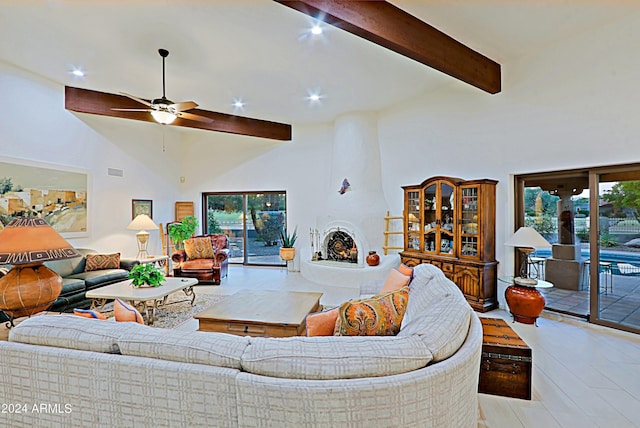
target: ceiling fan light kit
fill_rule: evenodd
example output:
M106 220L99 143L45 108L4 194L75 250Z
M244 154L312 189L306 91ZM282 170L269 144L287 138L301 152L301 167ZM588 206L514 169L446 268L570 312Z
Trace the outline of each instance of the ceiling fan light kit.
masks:
M155 121L161 124L169 124L173 123L177 116L167 111L161 110L155 110L150 112Z

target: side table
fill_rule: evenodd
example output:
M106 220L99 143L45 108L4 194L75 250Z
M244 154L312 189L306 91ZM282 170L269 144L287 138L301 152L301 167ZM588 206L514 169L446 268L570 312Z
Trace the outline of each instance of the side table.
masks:
M552 288L553 284L547 281L542 280L538 280L536 285L532 286L527 286L515 284L512 277L510 280L501 279L501 281L512 284L505 290L505 297L511 313L515 321L527 324L535 324L537 327L537 319L544 308L546 301L544 297L538 289L541 288Z

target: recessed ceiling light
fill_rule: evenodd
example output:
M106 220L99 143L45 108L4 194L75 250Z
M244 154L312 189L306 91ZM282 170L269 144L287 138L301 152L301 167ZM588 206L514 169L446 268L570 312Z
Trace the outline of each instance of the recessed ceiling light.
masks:
M85 76L85 72L82 69L78 68L74 68L71 72L72 75L76 77L83 77Z
M312 101L319 101L320 99L320 95L318 94L312 94L309 96L309 100Z
M244 110L244 108L246 104L241 98L234 98L232 105L233 105L235 111L242 110Z
M311 28L311 33L314 35L318 35L322 34L323 30L321 26L318 23Z

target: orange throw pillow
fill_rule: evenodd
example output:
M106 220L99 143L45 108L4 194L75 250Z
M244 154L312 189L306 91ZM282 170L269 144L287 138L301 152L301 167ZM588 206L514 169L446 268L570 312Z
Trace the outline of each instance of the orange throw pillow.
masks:
M335 324L338 317L338 307L330 310L321 312L312 313L306 316L305 320L306 322L306 336L332 336L334 333Z
M107 319L105 315L97 311L92 310L78 309L74 309L74 315L75 315L88 318L92 318L96 319L105 320Z
M340 336L373 336L396 335L400 330L402 320L406 311L409 295L407 286L389 293L377 295L367 299L352 300L344 303L339 307L334 334Z
M142 316L139 311L132 306L125 302L120 299L115 299L114 304L114 314L116 322L137 322L144 325L144 320Z
M406 266L405 264L401 263L398 268L398 271L404 275L409 276L411 279L413 276L413 268Z
M404 275L395 269L391 269L388 275L380 292L381 294L393 291L401 288L407 286L410 280L409 276Z
M120 253L115 253L113 254L87 254L86 257L85 272L92 271L110 269L120 269Z

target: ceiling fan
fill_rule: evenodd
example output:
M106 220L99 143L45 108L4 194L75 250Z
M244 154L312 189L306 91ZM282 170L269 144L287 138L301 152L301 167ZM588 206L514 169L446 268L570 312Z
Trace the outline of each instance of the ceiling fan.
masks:
M150 112L156 122L163 124L170 124L178 117L184 119L208 123L213 122L213 119L187 112L187 111L195 108L199 105L192 101L187 101L175 103L167 99L165 93L165 58L169 55L169 51L164 49L157 50L162 58L162 74L163 90L162 97L148 101L124 92L119 92L127 97L147 106L146 110L142 108L137 109L125 108L112 108L112 110L120 111L141 112Z

